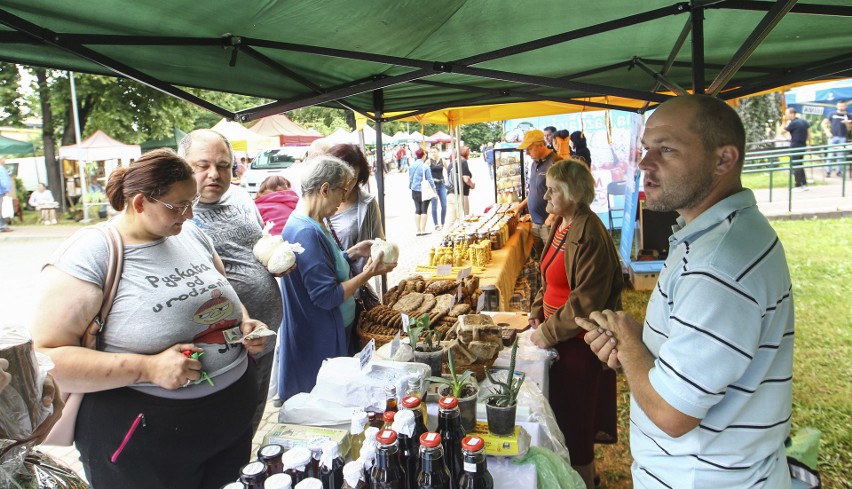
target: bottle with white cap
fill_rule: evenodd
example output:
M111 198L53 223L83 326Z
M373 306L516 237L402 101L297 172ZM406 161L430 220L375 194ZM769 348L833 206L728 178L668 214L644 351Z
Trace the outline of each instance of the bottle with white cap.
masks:
M340 489L343 482L343 468L345 464L344 460L339 454L339 448L337 442L328 440L322 444L322 453L320 463L320 478L325 489Z
M286 474L282 473L278 473L272 475L268 477L264 483L264 489L292 489L292 480L290 476Z
M320 478L320 461L322 454L322 446L328 439L327 437L319 436L318 437L314 437L308 440L307 445L308 450L311 452L311 459L306 469L306 477Z
M360 455L360 450L366 437L365 432L366 429L369 425L369 419L368 414L364 411L357 411L351 416L350 435L350 451L352 460L357 460Z
M297 484L307 477L306 472L311 460L311 452L307 448L301 447L294 447L285 453L282 457L282 462L284 469L284 473L290 476L293 484Z
M357 461L361 463L364 469L365 476L365 480L369 486L371 479L371 471L375 464L376 456L377 442L376 437L379 431L377 428L371 426L365 430L365 440L362 446L361 452Z
M304 479L297 484L294 489L323 489L322 482L318 479L310 477Z
M413 411L409 410L401 410L395 415L392 429L397 432L400 452L400 462L406 473L407 488L417 488L417 471L419 456L419 443L413 437L415 430L415 415Z
M343 470L343 475L344 481L341 489L365 489L368 487L364 477L364 472L363 465L357 461L353 461L344 465Z
M267 467L263 462L255 461L243 466L240 472L239 480L244 484L247 489L263 489L263 484L267 476Z

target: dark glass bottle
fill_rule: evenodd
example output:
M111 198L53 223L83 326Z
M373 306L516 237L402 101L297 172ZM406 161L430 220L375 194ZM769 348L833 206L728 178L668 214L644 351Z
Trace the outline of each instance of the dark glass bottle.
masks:
M310 451L311 457L310 461L305 470L305 476L307 477L320 478L320 461L322 454L322 446L328 439L324 437L315 437L308 440L307 449Z
M237 481L238 482L231 482L226 484L219 489L245 489L246 485L241 482Z
M263 484L267 476L267 466L262 462L256 461L248 464L242 467L239 480L244 484L247 489L263 489L264 484Z
M404 489L406 486L404 469L400 466L399 448L397 440L397 434L392 430L383 430L378 433L377 438L376 464L372 469L370 485L371 489Z
M487 468L486 456L484 448L484 442L481 438L474 436L467 436L462 440L463 463L463 473L459 481L459 489L493 489L494 485L493 479Z
M383 415L383 424L382 429L392 429L392 425L395 417L396 411L386 411Z
M420 435L427 432L426 421L424 417L424 411L422 408L424 405L419 397L413 396L408 396L403 399L402 403L404 408L410 410L414 413L415 427L412 437L417 444L419 450L419 443Z
M322 482L324 489L340 489L343 482L343 469L345 462L339 453L339 448L336 442L332 441L326 441L322 446L322 456L320 466L320 476L319 478Z
M293 487L307 477L307 467L311 464L311 451L303 447L294 447L287 451L282 457L282 461L284 468L284 472L291 477Z
M383 421L382 414L370 411L372 412L368 412L368 418L369 426L381 430L384 423Z
M285 449L280 445L274 444L270 444L260 448L257 453L258 460L266 464L267 470L267 476L283 472L283 466L281 459Z
M417 485L418 489L450 489L452 485L451 475L445 461L444 452L441 435L437 433L427 433L420 436L420 469L417 478Z
M289 475L283 473L279 473L268 477L264 484L264 489L292 489L292 481Z
M366 489L369 487L364 478L364 470L363 466L360 462L354 461L346 464L343 469L344 483L343 481L342 489Z
M450 396L444 396L439 401L438 432L441 436L446 464L450 471L452 483L450 488L457 489L459 480L463 471L463 467L461 447L461 443L465 435L461 422L457 398Z
M415 440L413 436L415 425L414 413L406 408L396 413L392 429L397 432L398 442L400 449L400 462L406 473L406 487L410 489L417 489L417 473L419 457L419 443Z

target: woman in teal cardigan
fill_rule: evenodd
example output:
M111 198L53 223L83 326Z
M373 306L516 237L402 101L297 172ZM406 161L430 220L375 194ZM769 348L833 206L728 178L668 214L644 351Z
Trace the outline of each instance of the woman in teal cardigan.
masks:
M309 392L315 384L318 371L324 359L347 355L347 346L355 321L354 293L372 277L390 272L397 264L384 264L381 259L367 263L361 272L352 277L349 261L370 255L371 240L362 241L346 250L341 250L324 221L335 213L346 195L356 183L353 169L341 160L329 155L320 155L306 162L308 169L302 180L302 196L297 207L288 220L282 234L284 240L302 245L305 251L296 255L296 269L281 280L284 308L284 317L280 330L280 347L279 398L286 400L299 392Z

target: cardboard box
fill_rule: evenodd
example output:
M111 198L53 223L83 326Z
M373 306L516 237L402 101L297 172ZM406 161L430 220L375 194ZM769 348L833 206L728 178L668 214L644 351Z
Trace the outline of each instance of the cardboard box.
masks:
M350 435L348 430L324 427L318 427L301 425L285 424L275 424L263 438L263 444L279 444L287 450L294 447L307 447L308 442L315 437L323 437L329 440L335 441L338 445L340 451L340 455L345 458L349 452L350 448Z
M505 436L494 435L489 432L487 422L478 421L473 431L466 434L477 436L483 439L485 446L485 454L491 456L514 456L523 455L528 451L530 443L530 435L520 426L516 425L515 430L513 435Z
M653 290L656 284L664 262L660 261L648 261L646 262L631 262L628 268L631 282L635 290Z

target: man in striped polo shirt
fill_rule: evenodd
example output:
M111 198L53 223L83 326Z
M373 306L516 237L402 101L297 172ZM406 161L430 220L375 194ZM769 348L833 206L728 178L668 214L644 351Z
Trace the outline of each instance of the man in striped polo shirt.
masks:
M791 484L783 446L790 427L794 319L790 277L784 251L773 228L758 210L752 191L741 186L745 132L736 112L720 100L705 96L680 96L661 105L648 120L642 141L647 153L638 166L644 171L646 206L655 211L675 210L681 215L670 239L670 253L648 305L644 327L623 312L593 312L587 320L577 318L577 324L589 330L585 338L595 353L611 367L622 367L631 390L631 451L634 457L633 476L635 488L789 488Z

